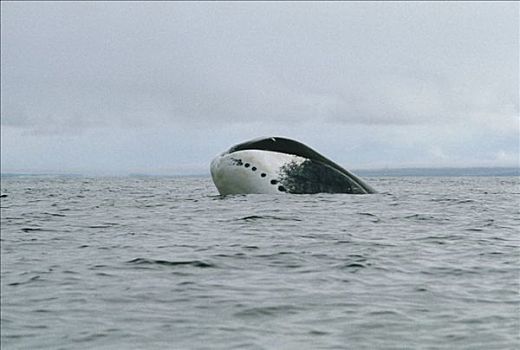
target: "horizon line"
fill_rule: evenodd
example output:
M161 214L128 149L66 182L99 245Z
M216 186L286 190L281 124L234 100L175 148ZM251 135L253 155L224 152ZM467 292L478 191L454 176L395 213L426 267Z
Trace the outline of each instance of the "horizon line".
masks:
M464 166L458 167L454 166L432 167L425 166L425 167L418 166L412 167L389 167L352 169L352 172L360 174L379 176L398 174L413 173L419 172L440 174L443 172L448 173L469 171L480 175L482 172L492 175L497 172L505 172L514 176L520 175L520 165L518 166ZM12 171L0 171L0 176L61 176L116 176L120 177L129 176L170 176L179 177L202 176L210 176L209 171L205 172L175 171L170 172L152 171L148 172L144 171L55 171L27 171L16 170Z

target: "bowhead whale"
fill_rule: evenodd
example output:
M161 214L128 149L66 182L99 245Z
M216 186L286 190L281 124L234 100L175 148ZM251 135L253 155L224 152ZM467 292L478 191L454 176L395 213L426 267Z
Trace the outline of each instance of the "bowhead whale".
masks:
M339 193L362 194L375 193L376 191L362 180L312 149L297 141L280 137L269 137L256 139L238 144L232 147L212 160L210 168L213 181L221 195L236 194L248 194L257 193L261 194L282 193L307 194L318 193Z

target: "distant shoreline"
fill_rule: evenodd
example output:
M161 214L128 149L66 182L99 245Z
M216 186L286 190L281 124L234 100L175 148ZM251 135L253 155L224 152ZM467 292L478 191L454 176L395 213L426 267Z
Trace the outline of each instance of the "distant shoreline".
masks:
M462 168L445 167L441 168L394 168L372 169L353 169L352 172L360 176L369 177L388 177L411 176L430 176L434 177L465 176L520 176L520 167L468 167ZM53 173L49 172L45 173L27 172L6 172L0 174L1 178L9 177L32 176L36 177L41 176L85 177L207 177L210 173L195 173L191 174L187 173L180 174L170 173L172 174L148 173L119 173L115 174L89 173Z
M463 168L445 167L443 168L395 168L366 170L368 169L353 170L354 173L363 176L371 177L372 176L520 176L520 167L467 167Z

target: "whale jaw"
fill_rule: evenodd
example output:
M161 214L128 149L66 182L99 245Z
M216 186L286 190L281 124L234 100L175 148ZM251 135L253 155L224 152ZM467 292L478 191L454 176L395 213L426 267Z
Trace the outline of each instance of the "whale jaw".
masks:
M280 183L280 177L279 170L284 165L298 157L281 153L258 150L246 150L232 153L227 153L217 156L211 163L210 169L213 181L218 190L221 195L236 194L273 194L286 193L285 189Z

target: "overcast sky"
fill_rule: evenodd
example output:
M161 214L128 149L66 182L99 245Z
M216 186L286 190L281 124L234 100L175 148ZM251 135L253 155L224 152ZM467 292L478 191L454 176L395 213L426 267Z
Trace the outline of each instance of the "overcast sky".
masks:
M437 3L407 2L300 2L215 2L1 2L1 171L70 172L111 174L140 173L172 174L183 173L208 173L211 158L236 143L260 136L284 136L300 140L349 169L390 167L489 166L519 166L519 4L515 2L441 2Z

